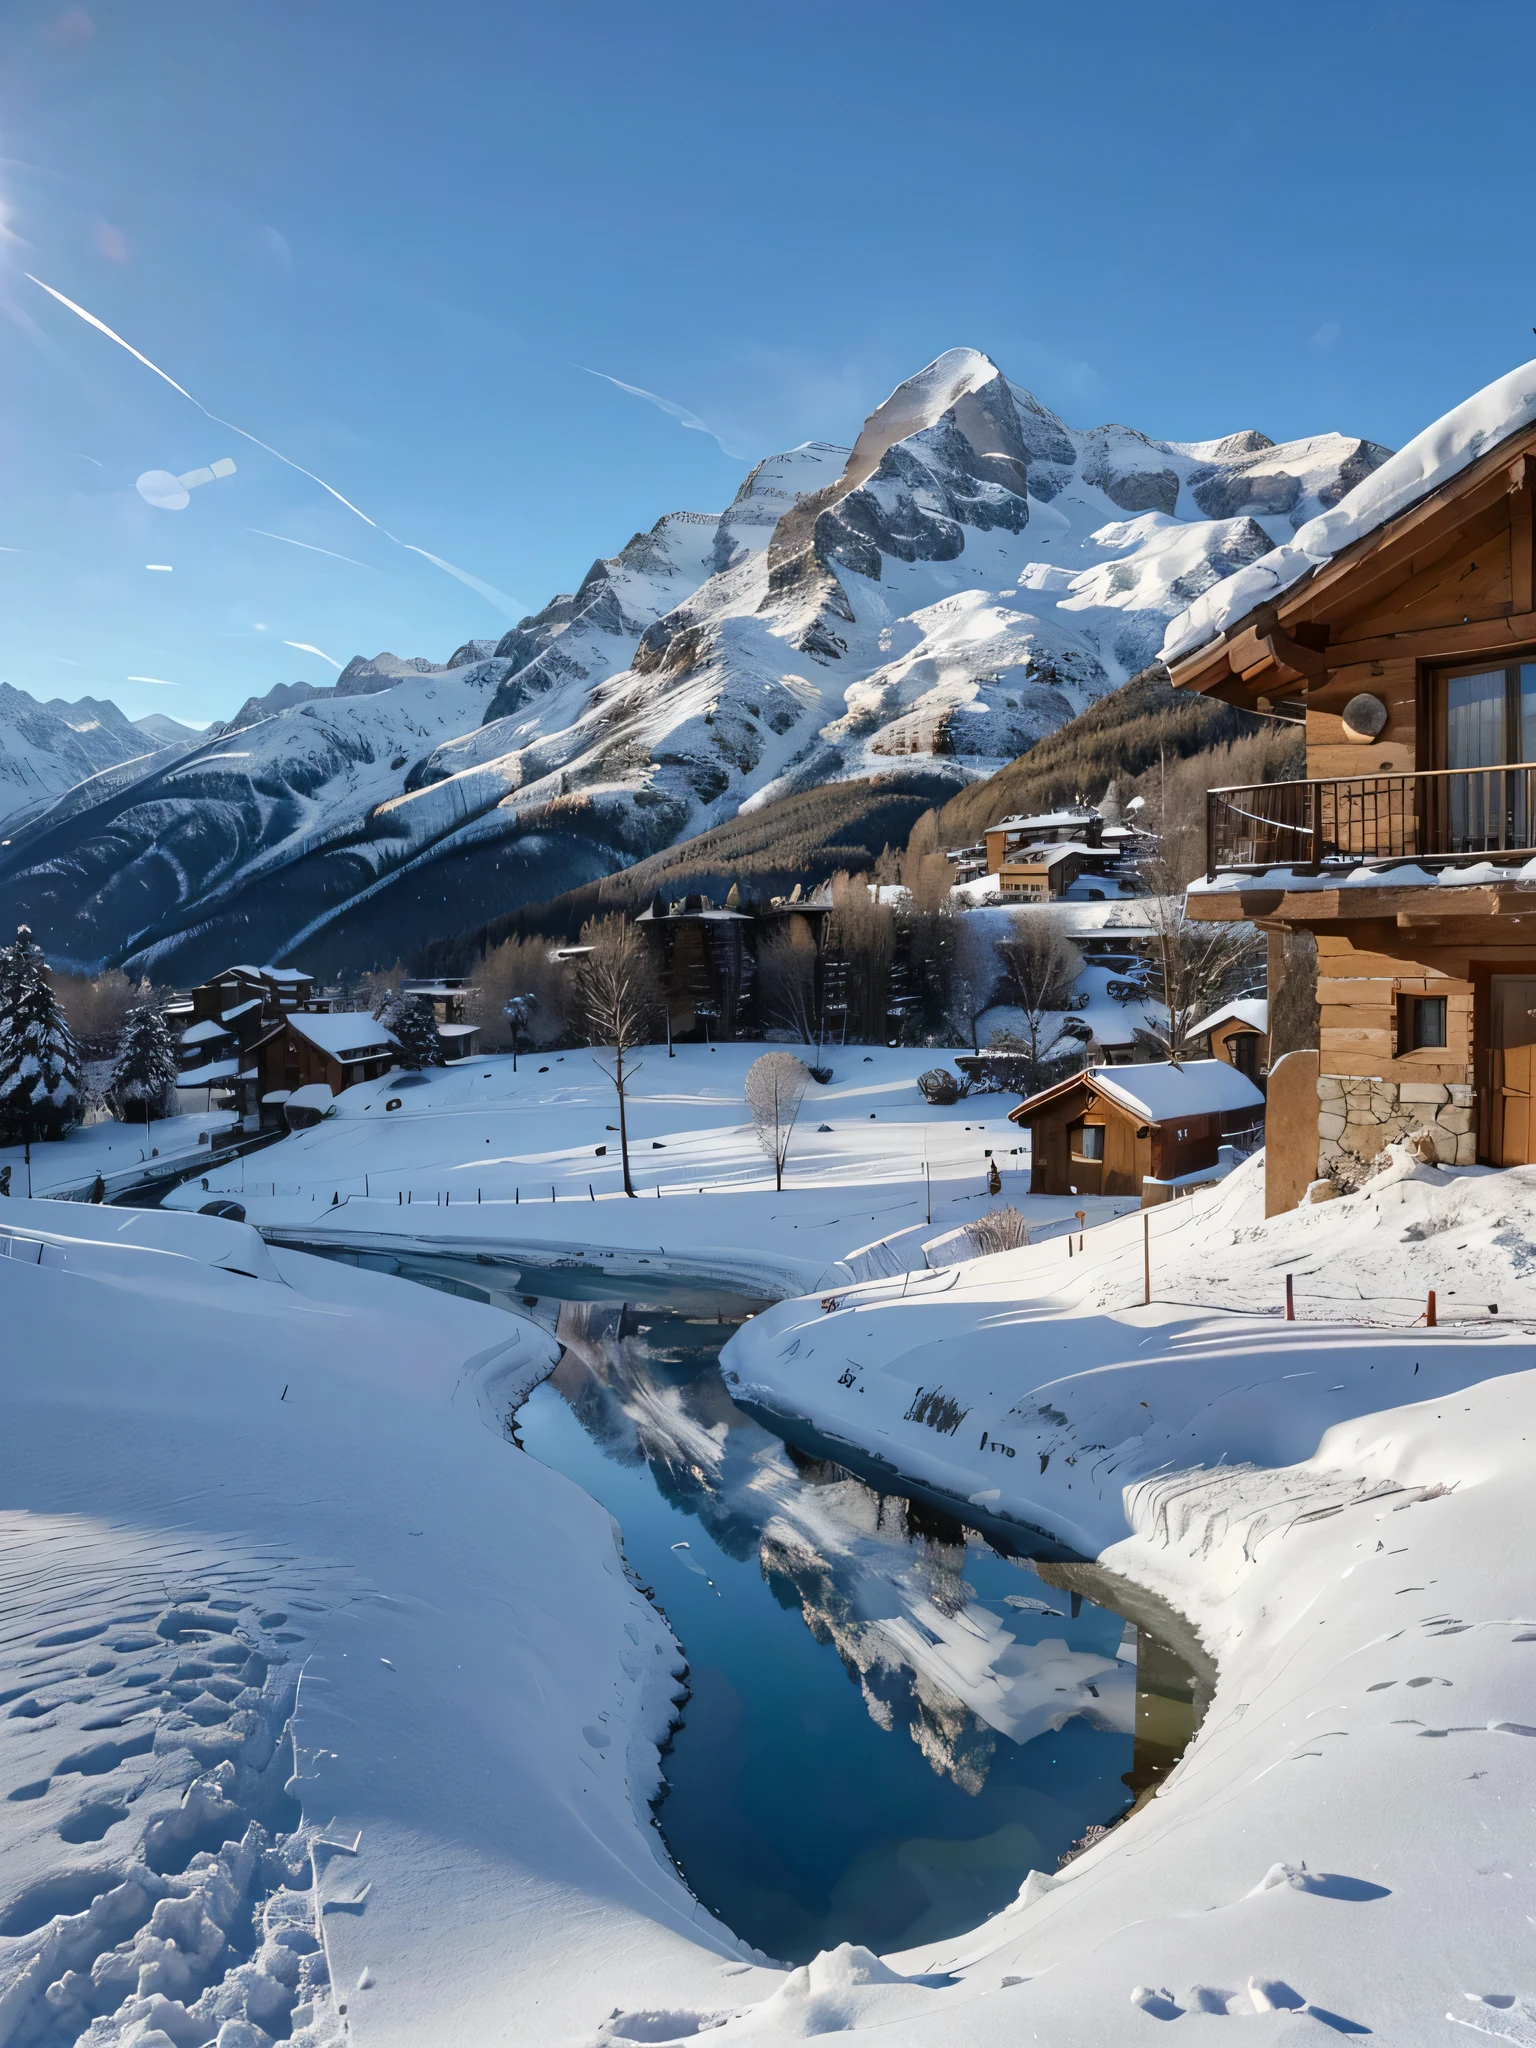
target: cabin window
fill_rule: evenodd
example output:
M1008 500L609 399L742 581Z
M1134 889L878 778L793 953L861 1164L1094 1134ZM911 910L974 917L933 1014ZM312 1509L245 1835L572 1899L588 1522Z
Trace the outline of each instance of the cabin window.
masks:
M1174 1134L1175 1142L1179 1144L1187 1142L1190 1136L1190 1126L1176 1126Z
M1443 766L1462 773L1450 781L1443 795L1448 809L1444 822L1450 836L1447 851L1464 852L1528 845L1530 824L1536 823L1528 777L1497 774L1474 776L1466 772L1536 762L1536 661L1515 663L1445 675L1441 682Z
M1073 1156L1089 1161L1102 1161L1104 1157L1105 1126L1083 1124L1073 1132Z
M1398 1054L1446 1047L1447 998L1402 995L1398 999Z

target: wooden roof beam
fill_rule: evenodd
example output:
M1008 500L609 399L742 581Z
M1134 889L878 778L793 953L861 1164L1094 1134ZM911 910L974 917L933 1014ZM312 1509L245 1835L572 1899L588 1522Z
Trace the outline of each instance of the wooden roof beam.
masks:
M1436 626L1332 644L1328 659L1332 667L1404 657L1427 658L1503 654L1520 643L1536 642L1536 611L1529 610L1452 626Z

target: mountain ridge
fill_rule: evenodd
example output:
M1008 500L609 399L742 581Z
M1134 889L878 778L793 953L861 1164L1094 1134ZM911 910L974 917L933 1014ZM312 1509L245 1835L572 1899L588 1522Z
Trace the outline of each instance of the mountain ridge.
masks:
M1124 426L1073 429L975 349L939 356L873 410L849 446L813 441L758 462L723 513L669 512L495 642L467 641L444 666L357 658L333 685L273 704L258 698L199 745L83 805L73 799L32 823L0 860L0 911L25 913L61 956L175 977L206 969L233 940L275 959L297 948L330 967L365 964L583 885L795 792L915 766L955 789L994 774L1148 665L1173 614L1371 473L1388 451L1336 434L1277 445L1253 428L1193 444L1159 441Z

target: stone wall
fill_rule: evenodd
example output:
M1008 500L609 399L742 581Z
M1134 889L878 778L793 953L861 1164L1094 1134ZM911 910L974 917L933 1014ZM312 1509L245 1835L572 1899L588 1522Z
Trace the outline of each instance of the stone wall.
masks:
M1379 1078L1319 1075L1318 1176L1349 1192L1369 1178L1384 1147L1410 1131L1427 1130L1434 1141L1437 1157L1445 1164L1472 1165L1477 1159L1476 1113L1473 1086L1459 1083L1399 1082Z

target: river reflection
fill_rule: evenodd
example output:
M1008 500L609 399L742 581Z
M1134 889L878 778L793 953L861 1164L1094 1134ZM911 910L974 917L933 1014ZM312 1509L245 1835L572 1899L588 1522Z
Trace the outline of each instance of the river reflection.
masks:
M435 1257L411 1262L365 1258L410 1277L538 1314L565 1346L561 1363L514 1418L522 1448L575 1479L619 1520L627 1557L665 1611L689 1659L689 1697L666 1762L662 1833L698 1898L739 1934L774 1957L798 1961L847 1939L887 1952L960 1932L1011 1901L1030 1868L1052 1872L1090 1828L1112 1822L1170 1766L1194 1722L1189 1668L1107 1608L1046 1580L957 1523L798 1452L733 1403L716 1366L720 1346L754 1304L722 1293L644 1282L645 1301L618 1301L607 1275ZM1156 1673L1156 1692L1137 1697L1137 1658Z

